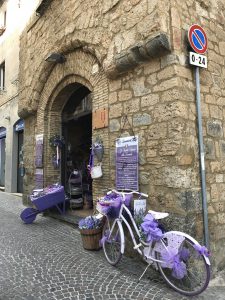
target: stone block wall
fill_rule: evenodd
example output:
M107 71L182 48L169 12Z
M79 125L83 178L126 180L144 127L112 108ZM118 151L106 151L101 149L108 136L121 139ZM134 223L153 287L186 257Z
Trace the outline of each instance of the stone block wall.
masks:
M95 198L103 193L104 189L115 185L115 141L118 136L135 133L139 136L139 172L140 190L149 194L148 207L152 209L171 212L171 217L167 222L167 227L188 232L199 240L203 239L203 227L196 114L194 69L188 64L188 53L187 30L194 22L202 25L207 33L209 41L208 60L208 69L200 71L201 83L201 97L203 120L203 132L206 151L206 172L210 243L211 249L214 254L213 260L215 268L222 268L225 263L225 257L220 250L225 238L224 165L225 146L224 133L224 75L224 41L225 33L223 29L224 19L222 13L224 6L222 1L196 1L124 0L99 1L81 1L69 0L62 4L60 0L54 0L41 17L34 16L32 22L21 38L20 67L20 91L19 114L31 125L26 125L26 140L34 139L34 133L45 133L46 142L50 135L60 129L60 116L63 104L63 98L60 93L72 83L82 83L92 91L93 109L105 107L109 109L109 127L102 129L93 130L93 139L98 135L103 136L106 149L106 154L103 161L104 175L103 180L94 183L94 192ZM50 151L45 143L45 183L59 176L49 163ZM44 60L51 52L62 52L66 58L66 63L61 65L50 64ZM32 143L27 142L25 150L27 158L27 167L32 178L34 164L33 152L29 147ZM32 179L25 182L27 192L32 188ZM124 115L127 115L129 123L124 124Z

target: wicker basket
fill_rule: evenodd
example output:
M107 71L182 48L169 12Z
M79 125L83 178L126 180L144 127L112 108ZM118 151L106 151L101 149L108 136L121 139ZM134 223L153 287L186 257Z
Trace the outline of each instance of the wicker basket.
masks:
M82 239L84 249L91 250L99 250L101 247L99 243L102 237L102 226L101 228L95 229L80 229L80 231Z

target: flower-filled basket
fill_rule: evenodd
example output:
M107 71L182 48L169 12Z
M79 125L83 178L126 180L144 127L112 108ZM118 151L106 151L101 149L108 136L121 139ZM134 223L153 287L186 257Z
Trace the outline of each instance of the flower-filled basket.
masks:
M79 226L79 230L81 234L82 241L84 249L89 250L98 250L101 248L100 243L99 243L102 237L103 219L96 216L89 216L85 218L80 220L78 226Z

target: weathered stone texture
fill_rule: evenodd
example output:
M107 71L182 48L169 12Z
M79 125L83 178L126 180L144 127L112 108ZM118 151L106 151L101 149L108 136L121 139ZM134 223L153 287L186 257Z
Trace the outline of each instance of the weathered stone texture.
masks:
M94 195L100 195L105 187L114 185L115 173L115 141L118 136L136 133L139 137L140 174L140 189L150 195L148 204L153 209L166 209L174 215L173 224L181 229L187 229L201 239L203 231L201 208L197 118L195 88L195 75L187 60L187 31L191 23L198 23L204 27L209 39L208 70L200 70L203 131L206 153L206 167L207 195L209 207L209 231L212 236L212 246L218 251L218 245L225 238L222 233L215 233L216 229L224 222L225 205L224 178L225 166L224 162L225 156L224 126L225 114L224 61L225 57L224 46L225 34L223 29L224 19L224 1L188 1L134 0L86 1L71 0L65 1L54 0L50 9L46 10L44 16L28 27L21 38L20 100L19 113L25 118L32 113L37 132L46 132L46 137L60 129L60 116L65 98L59 97L59 93L70 84L79 83L89 88L92 93L93 109L109 107L109 128L93 130L93 137L99 135L103 137L106 148L103 164L104 178L94 185ZM147 56L147 44L163 33L168 37L172 52L159 53L153 57ZM62 52L66 58L66 63L56 65L45 62L45 58L52 52ZM45 149L46 179L59 175L48 164L50 154L47 145ZM32 177L32 150L26 141L28 169ZM33 138L34 130L26 127L27 139ZM122 115L127 115L129 122L124 125ZM25 183L28 191L31 185L31 180Z

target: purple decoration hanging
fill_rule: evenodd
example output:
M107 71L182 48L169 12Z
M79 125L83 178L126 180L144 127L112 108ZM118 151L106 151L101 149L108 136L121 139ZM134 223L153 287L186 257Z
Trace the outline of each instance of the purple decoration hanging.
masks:
M199 255L206 255L204 256L209 257L211 254L208 249L204 246L202 246L198 244L197 244L192 247L194 247L197 252L198 250Z
M179 254L180 255L180 259L185 262L187 262L190 257L190 253L189 249L188 249L184 247L183 247Z
M141 225L141 228L143 232L146 236L146 242L156 241L160 240L163 236L162 230L158 227L159 225L157 221L155 220L151 214L147 214L144 219L144 221Z
M100 241L99 240L99 245L102 247L106 240L108 240L110 232L111 231L107 230L104 232L104 235Z
M168 249L161 253L163 262L162 265L163 268L168 268L172 269L172 275L174 278L181 279L186 275L187 275L187 271L185 263L182 261L179 253L177 253L176 249Z

